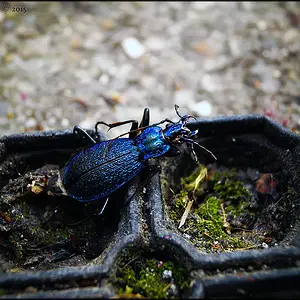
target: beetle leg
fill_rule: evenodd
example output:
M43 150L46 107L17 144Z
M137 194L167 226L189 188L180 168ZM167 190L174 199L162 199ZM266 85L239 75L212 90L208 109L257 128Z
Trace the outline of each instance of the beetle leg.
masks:
M150 120L150 112L149 108L145 108L144 111L142 119L139 126L138 123L136 120L129 120L121 122L117 122L109 124L108 124L105 122L101 121L96 123L95 128L96 133L98 133L98 125L102 124L108 126L110 131L111 127L112 128L124 125L125 124L132 123L132 125L130 131L124 134L124 135L128 133L129 134L129 138L135 138L138 134L140 128L146 128L149 126Z
M110 197L107 197L105 202L101 210L98 214L99 217L103 212L107 204Z
M166 122L174 124L176 123L172 121L171 120L167 118L159 122L149 125L143 127L139 127L136 129L131 129L130 131L118 136L119 137L115 137L118 138L127 134L128 132L129 134L130 135L135 132L140 132L147 128L154 126L156 126L162 124Z
M105 126L109 127L108 131L113 128L116 127L131 123L132 123L132 125L130 131L134 130L136 130L138 127L138 121L136 120L127 120L127 121L111 123L112 124L107 124L106 122L100 121L96 123L95 128L96 134L98 134L98 125L102 124L103 125L107 125ZM130 135L130 132L129 133L129 137L132 138Z
M156 126L167 122L173 124L174 124L176 123L171 120L167 118L159 122L153 124L150 126Z
M132 139L136 137L138 132L134 130L136 130L138 127L138 123L136 120L136 123L132 123L132 125L130 131L134 131L135 132L129 132L129 138L133 138Z
M112 141L121 137L127 134L131 135L132 133L137 132L143 131L145 129L150 127L159 125L164 123L167 122L174 124L176 123L172 121L171 120L167 118L159 122L149 125L150 126L141 127L131 130L128 132L122 134L118 136L113 139L110 140Z
M144 111L142 119L140 123L139 128L149 126L150 120L150 112L149 108L145 108Z
M190 147L190 148L193 155L195 161L198 162L198 158L195 152L194 148L194 144L192 143L187 145Z
M96 141L82 128L78 125L76 125L73 130L73 132L75 135L77 131L78 134L82 134L81 135L86 137L91 140L93 144L96 144Z

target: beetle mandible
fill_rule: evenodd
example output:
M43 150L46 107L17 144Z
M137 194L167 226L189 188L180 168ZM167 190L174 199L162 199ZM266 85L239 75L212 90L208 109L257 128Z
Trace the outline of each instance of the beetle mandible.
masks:
M189 119L196 119L190 115L181 116L178 111L179 106L175 105L176 114L180 118L178 122L174 122L168 119L149 125L149 109L145 108L142 120L139 126L137 120L130 120L108 124L104 122L97 122L95 126L96 133L98 133L98 124L108 125L109 129L126 124L132 123L130 131L118 136L116 138L98 143L83 129L78 126L74 126L74 134L79 133L87 137L93 144L93 145L77 152L73 158L68 162L63 173L62 181L68 195L82 202L86 202L107 197L106 201L100 213L102 213L107 203L110 194L121 187L139 173L146 165L147 160L163 156L173 157L180 154L180 150L176 146L185 143L189 146L196 158L193 146L196 145L203 149L216 159L212 152L203 147L194 140L199 130L192 131L188 129L186 125ZM164 130L157 125L168 123ZM120 138L126 134L130 134L128 138Z

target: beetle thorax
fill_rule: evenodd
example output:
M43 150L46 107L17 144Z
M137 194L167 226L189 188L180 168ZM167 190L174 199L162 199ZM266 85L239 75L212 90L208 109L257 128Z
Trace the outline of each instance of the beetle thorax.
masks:
M152 158L158 157L164 155L170 148L170 146L164 137L163 133L161 128L157 126L153 126L144 130L135 140L140 150L142 155L141 156L143 160L146 160Z

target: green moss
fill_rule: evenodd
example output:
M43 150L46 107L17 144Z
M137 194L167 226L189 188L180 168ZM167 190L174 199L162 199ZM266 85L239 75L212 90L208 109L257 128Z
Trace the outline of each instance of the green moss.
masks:
M177 220L178 218L177 212L174 210L170 210L169 213L169 217L173 220Z
M213 189L214 193L216 193L220 199L224 199L226 201L230 200L236 203L249 198L251 195L249 191L245 188L243 183L239 181L232 181L228 176L224 176L223 180L216 181L213 177L211 182L215 182L214 185ZM219 174L216 175L219 177Z
M250 215L251 215L255 214L250 211L247 210L250 209L250 205L248 201L244 200L240 200L240 201L234 204L231 204L227 206L224 208L225 212L225 214L231 213L235 216L239 216L246 212Z
M231 173L227 173L223 174L219 172L216 173L212 179L212 182L214 182L213 192L215 193L220 200L221 203L226 203L226 206L224 208L226 214L231 213L235 216L239 216L243 213L248 212L246 213L253 214L249 211L250 207L250 202L252 199L252 195L248 189L244 187L244 184L240 181L234 181L235 170ZM221 176L224 180L215 180L220 178Z
M243 182L236 180L236 169L223 172L216 172L205 180L203 175L206 171L205 167L200 166L189 176L181 180L182 185L182 189L176 196L170 210L170 218L177 223L178 223L189 200L194 200L194 204L185 223L179 230L191 236L191 241L203 250L210 251L220 251L233 250L243 248L251 248L256 246L251 240L244 239L241 234L245 235L243 229L239 228L233 235L231 232L233 225L227 220L227 216L230 215L230 221L237 220L242 224L253 219L255 214L250 205L253 200L252 195L248 189L244 186Z
M216 197L212 196L213 197L208 197L205 201L198 209L193 212L199 217L196 224L199 234L205 234L211 238L215 239L226 236L223 230L223 221L221 216L219 212L220 208L220 202Z
M188 196L188 191L182 190L177 196L175 202L175 207L179 209L185 208L186 204L187 206Z
M183 268L178 268L173 262L165 262L161 264L159 261L152 259L148 260L142 259L136 262L132 265L127 264L119 268L115 284L118 290L118 294L139 294L148 298L160 299L175 298L174 295L169 294L170 285L175 284L179 292L190 285L187 280L188 274ZM171 278L164 278L163 273L167 270L172 272Z

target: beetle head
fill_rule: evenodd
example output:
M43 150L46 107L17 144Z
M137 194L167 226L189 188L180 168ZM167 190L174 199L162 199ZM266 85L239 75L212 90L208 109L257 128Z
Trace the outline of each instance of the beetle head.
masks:
M197 121L195 117L191 115L189 115L181 116L178 111L179 106L175 104L175 109L176 113L180 118L180 119L177 123L171 124L167 124L166 128L163 130L163 134L166 140L171 144L181 144L186 143L191 149L195 160L197 160L197 157L194 150L194 145L196 145L207 152L216 160L217 160L213 153L204 147L202 146L194 140L196 137L198 133L198 129L193 131L190 130L187 126L188 120L193 119Z
M187 115L181 116L178 111L179 106L175 104L175 110L180 119L178 122L171 124L170 123L166 125L166 127L163 131L163 133L166 139L172 144L181 144L183 143L185 138L189 138L187 139L193 138L197 135L198 131L199 130L191 131L187 126L187 122L191 119L197 120L196 119L195 117L191 115Z

